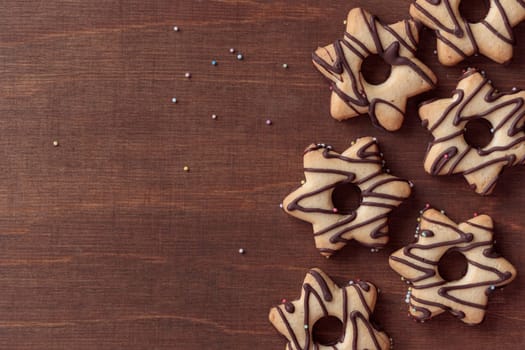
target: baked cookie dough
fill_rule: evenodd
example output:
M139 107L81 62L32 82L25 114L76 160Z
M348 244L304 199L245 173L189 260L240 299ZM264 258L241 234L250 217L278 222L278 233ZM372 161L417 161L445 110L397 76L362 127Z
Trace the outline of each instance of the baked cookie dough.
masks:
M410 13L412 17L420 21L426 26L436 31L437 41L437 52L439 61L444 65L450 66L458 63L469 56L479 53L499 63L505 63L512 58L515 41L512 28L525 19L525 0L490 0L490 8L485 18L478 23L470 23L462 16L459 10L460 0L417 0L410 6Z
M389 263L392 269L401 275L409 285L406 301L409 305L409 313L415 320L423 322L446 311L468 324L478 324L482 322L485 316L489 294L497 288L509 284L516 276L516 270L513 265L494 251L493 228L493 221L488 215L478 215L458 225L441 212L429 207L421 213L416 241L395 252L390 256ZM460 252L467 259L467 273L460 280L448 281L441 277L438 270L439 261L446 253L451 251Z
M331 83L332 94L331 101L331 115L338 120L342 120L368 113L374 125L378 126L390 131L398 130L401 126L403 121L408 98L431 89L435 86L437 79L430 69L415 57L419 38L418 27L413 20L404 20L391 25L384 24L377 18L361 8L355 8L348 13L346 32L343 38L330 45L319 48L313 53L313 64ZM378 54L387 63L391 65L391 72L387 80L380 84L376 85L367 82L361 73L361 65L368 56Z
M470 69L465 72L451 98L436 100L423 103L419 109L419 114L423 124L432 134L434 138L427 149L424 165L426 171L432 175L443 175L462 174L473 189L481 195L488 195L493 191L499 175L504 168L525 163L525 134L523 127L525 120L525 92L517 89L507 93L498 92L484 75L474 69ZM491 124L492 140L485 146L479 149L469 145L465 139L465 128L468 122L477 119L483 119Z
M411 194L411 183L388 173L383 167L384 163L376 138L371 137L364 137L356 140L353 145L341 154L334 151L331 146L320 144L312 144L305 150L304 157L305 183L287 196L283 201L283 209L292 216L311 223L313 227L315 244L322 255L328 257L344 246L353 239L374 250L381 248L388 242L388 228L387 221L389 213ZM332 198L332 194L337 186L343 184L354 184L361 190L361 203L357 209L348 213L342 212L335 208Z
M282 304L272 308L269 314L269 319L278 332L282 334L287 340L286 350L313 350L320 349L357 350L364 349L383 350L390 349L392 341L387 334L377 329L370 319L377 300L377 289L372 283L363 281L351 281L347 286L340 288L320 269L314 268L307 273L302 286L300 299L291 302L283 300ZM342 322L342 335L335 344L325 345L316 343L312 333L316 322L327 316L337 317Z

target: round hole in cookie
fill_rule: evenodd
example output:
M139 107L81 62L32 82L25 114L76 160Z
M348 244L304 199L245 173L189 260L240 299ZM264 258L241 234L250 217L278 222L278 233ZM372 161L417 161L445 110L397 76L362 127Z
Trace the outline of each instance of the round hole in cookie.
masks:
M313 341L318 344L326 346L330 346L335 344L339 342L342 338L343 334L343 325L342 321L338 318L334 316L324 316L315 323L313 327L312 332Z
M381 56L377 54L373 54L365 58L361 66L361 73L364 78L369 84L378 85L386 81L390 75L391 71L391 65L385 62Z
M489 0L461 0L459 7L459 11L462 17L466 19L469 23L477 23L483 20L487 15L490 8Z
M466 257L462 253L452 250L448 250L439 261L438 266L438 271L441 277L445 280L449 282L458 280L462 278L467 273L468 263Z
M349 214L355 211L360 205L362 200L360 187L351 183L343 183L337 185L334 189L332 193L332 202L334 206L339 214Z
M485 119L481 118L479 119L475 119L470 121L466 124L465 129L464 137L466 142L472 147L478 149L484 148L486 146L491 142L493 135L491 131L492 127L491 123Z

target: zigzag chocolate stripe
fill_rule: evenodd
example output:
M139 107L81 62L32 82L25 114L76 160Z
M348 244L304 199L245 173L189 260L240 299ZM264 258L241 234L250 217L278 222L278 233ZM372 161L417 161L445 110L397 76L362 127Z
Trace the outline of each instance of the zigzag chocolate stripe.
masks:
M315 343L312 337L312 328L319 315L312 315L310 309L312 304L319 305L321 309L322 317L331 316L327 305L333 301L333 296L329 286L334 283L326 280L316 269L312 269L307 273L315 279L315 284L304 283L302 287L304 295L302 297L302 308L304 312L303 322L304 326L300 328L304 334L305 344L300 344L298 335L292 324L289 317L295 313L296 309L291 302L287 301L284 305L284 311L280 306L274 308L278 313L280 320L285 326L288 333L287 337L290 341L287 346L287 349L294 350L302 350L319 349L319 344ZM342 301L342 308L341 317L343 333L341 337L337 343L330 345L332 349L336 350L351 349L340 345L347 340L346 336L352 336L351 342L353 350L358 350L358 343L359 337L365 336L371 338L376 350L383 350L377 337L378 329L369 321L372 311L365 298L364 293L368 293L372 290L370 286L367 282L361 281L357 281L343 288L339 289L341 293ZM358 326L358 322L366 327L367 333L366 335L359 334ZM358 298L354 297L350 303L351 294L355 294ZM354 309L365 309L365 313ZM351 326L352 332L347 332ZM355 310L350 311L350 307Z

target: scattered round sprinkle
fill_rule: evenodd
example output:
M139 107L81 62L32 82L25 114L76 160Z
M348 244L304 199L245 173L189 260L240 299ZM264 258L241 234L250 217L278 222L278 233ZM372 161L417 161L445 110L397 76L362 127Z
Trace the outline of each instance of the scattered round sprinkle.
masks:
M430 204L428 203L426 203L425 206L426 209L430 208Z
M338 213L338 209L336 208L334 208L332 209L333 213Z
M412 188L414 187L414 183L412 181L408 181L409 187Z
M269 119L265 121L266 125L271 125L274 123Z
M177 103L178 101L176 97L174 97L171 99L172 103Z
M351 144L352 146L355 145L355 141L351 141Z
M174 26L173 29L175 32L179 32L180 30L181 29L177 26Z
M219 117L215 114L212 114L211 118L215 120Z
M343 23L345 26L347 24L347 20L344 20Z
M186 72L185 74L185 78L190 79L192 76L190 72Z
M474 214L473 212L473 216L476 217L479 215L476 211Z
M418 217L416 220L418 222L422 221L420 220L422 219Z
M212 60L211 63L213 66L217 66L218 64L219 63L215 60Z
M54 148L55 147L59 146L59 144L58 140L53 140L52 145L53 143Z
M445 215L443 214L445 214L445 210L441 210L441 212L440 210L441 214Z
M417 233L415 234L414 235L415 238L419 238L419 236Z
M281 301L282 304L283 302L283 304L287 302L287 299L283 298Z
M234 49L233 47L229 49L229 52L233 54L234 53L236 52L235 47Z
M434 50L433 53L435 55L437 55L437 50Z
M495 131L494 128L491 128L490 131L492 133L496 132Z
M449 158L449 155L448 154L444 154L444 158L447 159Z
M244 57L243 54L239 53L237 56L237 60L243 60Z
M515 92L519 89L517 87L513 87L511 90L514 92Z
M279 206L282 210L283 208L283 204L281 203L280 202Z
M308 325L304 325L304 329L308 329L309 328Z
M496 288L494 285L491 285L490 288L490 290L494 291Z
M189 166L184 166L183 169L183 171L188 172L189 172L190 169Z
M304 180L302 180L300 181L301 185L303 185L307 182Z
M238 250L239 254L244 254L245 252L246 251L242 248L241 248Z
M281 66L285 69L289 68L288 64L285 63Z
M385 172L389 174L391 171L390 169L385 169Z

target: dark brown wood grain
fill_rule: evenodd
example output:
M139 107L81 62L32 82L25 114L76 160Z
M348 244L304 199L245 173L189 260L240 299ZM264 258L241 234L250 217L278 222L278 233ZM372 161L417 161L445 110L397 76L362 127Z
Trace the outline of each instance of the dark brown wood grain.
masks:
M419 56L439 75L439 88L410 100L406 119L401 131L390 133L374 128L366 115L341 123L330 118L328 86L309 61L313 50L342 36L344 15L353 7L363 6L389 23L406 17L410 0L199 1L192 0L60 1L2 0L0 8L0 349L284 349L285 341L267 321L268 309L284 298L295 299L308 268L320 267L341 284L354 277L370 280L382 289L375 316L395 341L396 349L520 349L525 341L525 299L521 297L525 282L520 273L514 283L491 296L486 322L472 328L445 314L421 326L406 317L405 286L387 264L388 254L412 240L419 208L427 202L446 211L455 221L466 220L475 211L495 217L497 249L523 273L525 265L523 235L525 230L523 168L507 169L492 196L484 199L471 191L461 177L437 178L427 175L421 167L429 134L420 126L415 107L427 98L449 96L462 69L470 65L483 68L501 91L525 84L525 24L515 28L518 43L512 63L503 67L478 56L449 69L440 65L433 53L435 42L431 31L422 31ZM287 216L279 209L280 200L302 180L302 150L312 142L326 142L342 152L353 138L367 135L378 136L389 167L396 175L414 180L414 196L393 213L390 226L391 243L376 255L353 243L327 261L314 248L310 225ZM239 62L229 51L230 46L243 53L245 59Z

